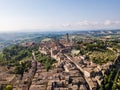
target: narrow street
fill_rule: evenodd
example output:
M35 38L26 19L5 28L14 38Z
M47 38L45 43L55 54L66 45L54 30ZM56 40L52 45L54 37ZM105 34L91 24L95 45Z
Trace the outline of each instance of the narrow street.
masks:
M85 76L84 77L84 73L82 69L77 63L78 62L74 62L69 56L65 54L65 55L69 61L70 60L73 64L74 63L75 66L79 69L82 74L82 76L87 83L88 87L88 90L91 90L90 87L89 83Z

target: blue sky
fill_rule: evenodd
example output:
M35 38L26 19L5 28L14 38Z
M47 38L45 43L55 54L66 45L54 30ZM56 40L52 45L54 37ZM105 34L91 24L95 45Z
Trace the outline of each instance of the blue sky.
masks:
M120 0L0 0L0 32L7 31L31 31L37 30L41 31L48 30L82 30L101 29L119 29L120 27Z

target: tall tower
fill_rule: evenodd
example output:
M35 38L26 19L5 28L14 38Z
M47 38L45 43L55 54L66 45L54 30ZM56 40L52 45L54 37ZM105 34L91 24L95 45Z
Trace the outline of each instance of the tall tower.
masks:
M69 34L67 32L66 37L66 42L69 43L70 42L69 38Z

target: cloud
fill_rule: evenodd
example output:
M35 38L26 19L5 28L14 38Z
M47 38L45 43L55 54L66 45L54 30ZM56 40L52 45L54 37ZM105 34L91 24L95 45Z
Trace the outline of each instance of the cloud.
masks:
M104 20L106 21L91 21L86 20L77 22L73 23L69 23L65 24L62 25L64 29L73 29L71 30L76 29L80 29L78 30L83 29L81 30L85 29L89 29L87 30L92 29L119 29L120 27L120 21Z
M22 23L22 21L17 23L7 23L6 25L6 22L2 23L1 21L0 26L0 31L1 33L4 29L4 31L8 31L13 30L13 31L18 30L26 30L24 29L30 30L34 29L45 30L54 30L52 29L57 30L82 30L87 29L85 30L94 29L115 29L113 28L118 29L120 29L120 22L119 20L115 21L110 20L100 21L93 21L87 20L84 20L76 22L63 23L59 23L43 24L38 23L40 22L32 23L33 22L24 23L26 22Z
M113 23L109 20L106 20L104 23L105 26L108 26L112 24Z
M116 21L106 20L104 23L105 26L112 26L110 25L115 26L119 26L120 25L120 21Z
M78 25L83 26L92 26L100 24L99 23L95 21L89 21L86 20L78 22Z

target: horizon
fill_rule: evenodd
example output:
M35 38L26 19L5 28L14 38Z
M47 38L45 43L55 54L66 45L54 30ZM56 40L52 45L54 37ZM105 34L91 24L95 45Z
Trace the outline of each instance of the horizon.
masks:
M5 32L40 32L63 31L68 30L66 31L77 30L82 31L82 30L86 31L87 30L103 30L120 29L120 9L119 11L120 6L120 4L119 6L120 1L116 0L99 0L101 1L95 0L90 1L88 0L85 1L81 0L73 0L75 1L69 0L50 0L52 1L46 0L25 0L27 1L21 0L11 0L13 1L5 0L1 0L0 3L0 33Z
M37 30L27 31L21 30L23 31L6 31L0 32L0 34L5 34L12 33L10 34L15 33L50 33L54 32L52 33L63 32L83 32L96 31L118 31L119 30L120 32L120 29L92 29L94 30L90 29L92 30L54 30L56 31L48 30L41 30L43 31Z

